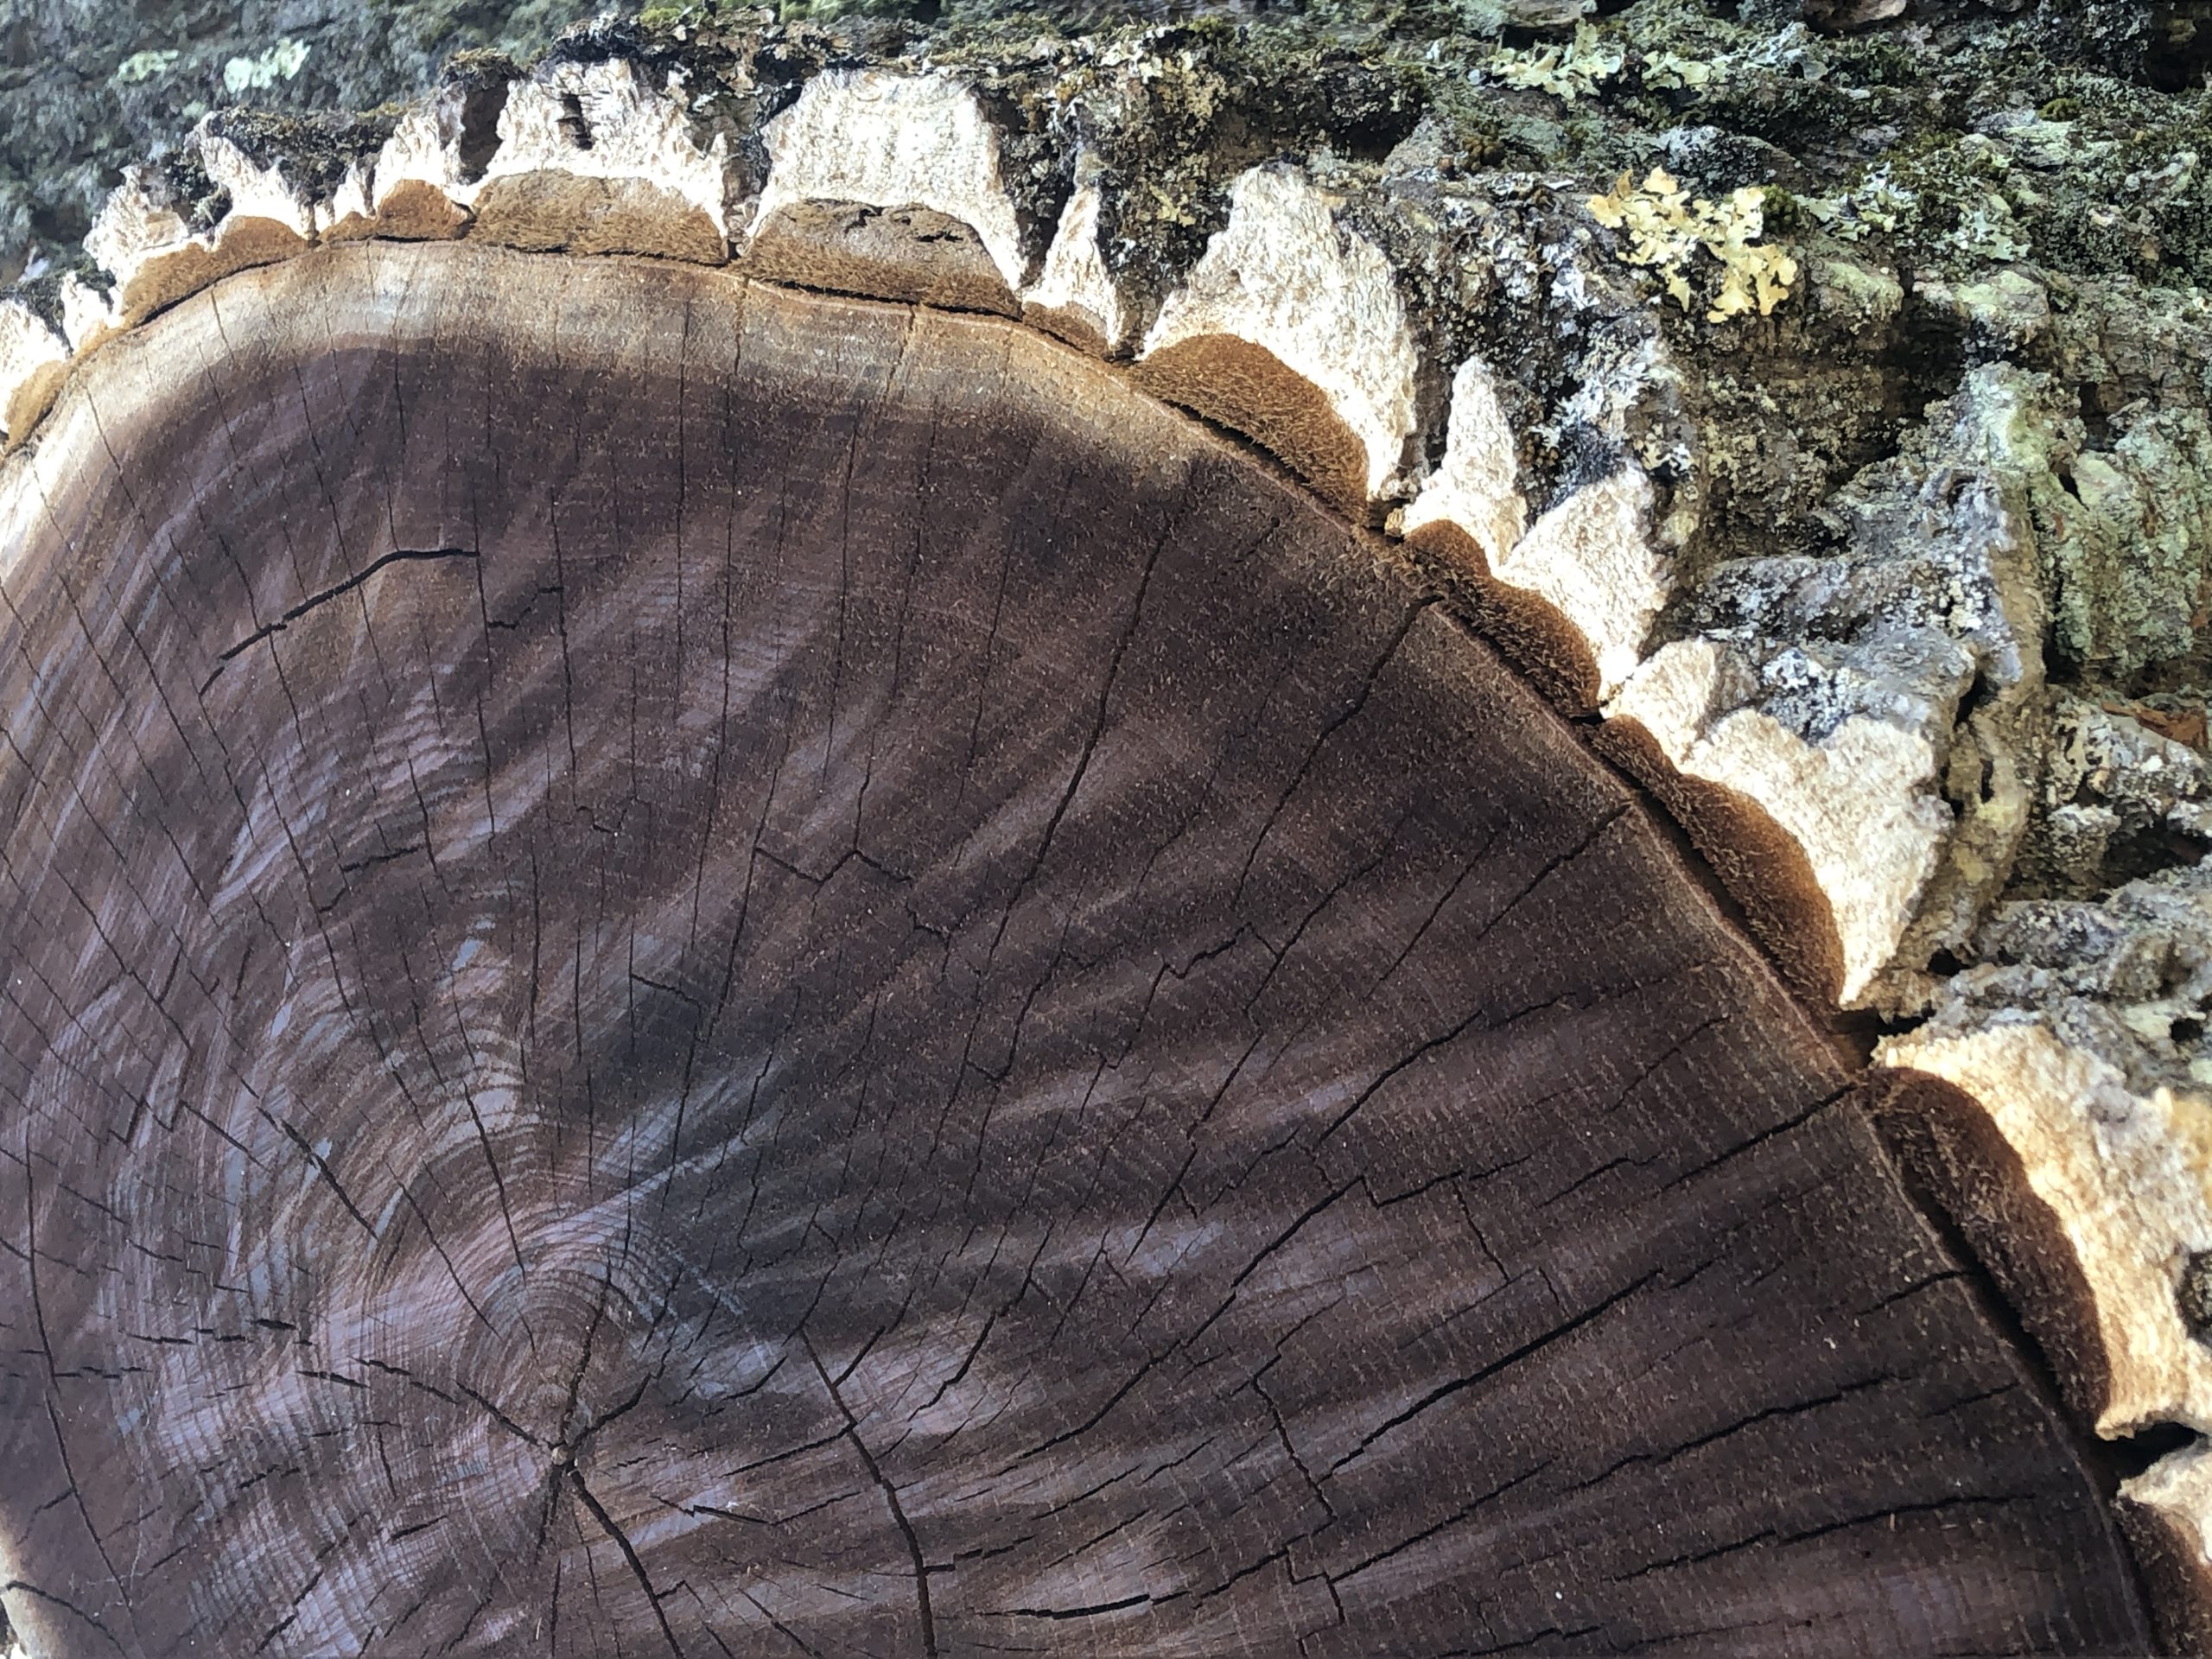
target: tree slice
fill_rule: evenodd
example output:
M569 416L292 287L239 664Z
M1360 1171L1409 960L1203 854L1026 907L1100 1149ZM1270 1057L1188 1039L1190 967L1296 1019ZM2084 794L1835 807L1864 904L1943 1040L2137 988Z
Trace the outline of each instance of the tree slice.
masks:
M2129 1649L2149 1642L2129 1567L2060 1419L1891 1174L1838 1053L1713 904L1634 792L1376 543L1110 371L1007 322L784 292L699 266L532 257L476 245L354 243L233 277L111 344L70 379L37 446L10 463L0 796L0 1531L9 1610L38 1654L1411 1654L1573 1647L1776 1653Z

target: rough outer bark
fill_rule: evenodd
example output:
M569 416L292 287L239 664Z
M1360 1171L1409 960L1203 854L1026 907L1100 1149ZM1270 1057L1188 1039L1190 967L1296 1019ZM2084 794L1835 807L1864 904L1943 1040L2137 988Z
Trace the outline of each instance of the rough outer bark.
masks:
M369 109L423 92L454 54L474 49L534 55L564 26L594 14L588 0L365 0L340 5L283 0L12 0L0 10L0 280L11 281L25 269L67 267L121 168L168 147L208 109L243 104L296 117Z
M1385 550L1236 451L1014 324L794 295L670 264L360 244L229 279L103 350L65 390L33 454L38 509L4 577L0 1184L7 1192L0 1425L7 1605L42 1653L266 1651L1399 1653L1586 1646L1755 1652L2134 1650L2150 1640L2109 1520L2056 1414L1891 1175L1840 1058L1714 905L1636 795Z

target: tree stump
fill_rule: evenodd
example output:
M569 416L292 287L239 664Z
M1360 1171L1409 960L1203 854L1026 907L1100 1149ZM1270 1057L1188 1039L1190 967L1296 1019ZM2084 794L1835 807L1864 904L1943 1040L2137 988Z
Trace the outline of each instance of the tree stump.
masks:
M1772 25L1638 6L1594 26L1553 5L1510 7L1503 41L1205 26L785 27L708 4L571 33L533 70L472 54L422 104L322 123L220 111L109 199L76 269L0 299L0 1605L32 1655L716 1655L2126 1654L2212 1643L2212 1183L2194 1151L2212 1100L2212 876L2133 864L2212 821L2212 780L2171 707L2112 702L2057 647L2088 639L2114 683L2197 637L2186 528L2155 572L2099 586L2098 550L2171 528L2145 493L2212 404L2212 322L2091 277L1943 275L1889 197L1803 198L1786 245L1727 170L1779 147L1684 139L1686 175L1482 167L1464 87L1523 145L1612 143L1657 107L1772 111ZM1806 100L1886 156L1933 120L1892 35L1994 26L1930 0L1848 51L1793 34ZM2049 115L1975 132L1975 162L2054 153Z
M1227 444L1014 324L786 292L662 263L569 261L440 244L329 250L203 293L92 359L43 454L59 456L7 580L4 1088L10 1239L4 1403L10 1601L45 1653L1462 1653L1565 1646L1910 1652L2139 1648L2143 1614L2088 1473L1964 1270L1898 1190L1833 1040L1796 1007L1632 791L1382 550Z

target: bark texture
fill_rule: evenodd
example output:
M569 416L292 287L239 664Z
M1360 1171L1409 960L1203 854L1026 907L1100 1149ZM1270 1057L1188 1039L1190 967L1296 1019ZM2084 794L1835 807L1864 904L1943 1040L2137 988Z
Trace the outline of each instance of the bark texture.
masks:
M527 56L541 52L560 29L601 10L583 0L0 0L0 282L72 264L95 214L124 167L169 147L209 110L242 105L296 117L371 110L424 92L454 54L485 50Z
M2053 1407L1889 1172L1843 1060L1736 931L1636 796L1395 558L1243 454L1015 324L792 294L669 264L361 244L232 278L107 346L70 382L33 456L38 506L7 573L0 1086L9 1103L0 1452L7 1605L41 1653L1432 1653L1576 1647L1758 1652L2134 1650L2152 1639L2110 1520Z

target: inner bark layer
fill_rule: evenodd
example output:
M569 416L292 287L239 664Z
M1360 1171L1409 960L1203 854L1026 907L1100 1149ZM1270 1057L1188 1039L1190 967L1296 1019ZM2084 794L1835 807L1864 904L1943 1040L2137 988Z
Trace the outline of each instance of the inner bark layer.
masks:
M1780 1652L2126 1649L2149 1639L2099 1498L2046 1402L1888 1173L1838 1058L1712 905L1634 795L1403 569L1264 467L1012 323L779 292L714 270L455 247L357 245L229 280L98 355L0 482L13 552L0 584L0 1554L11 1617L54 1652L1405 1653L1617 1642Z

